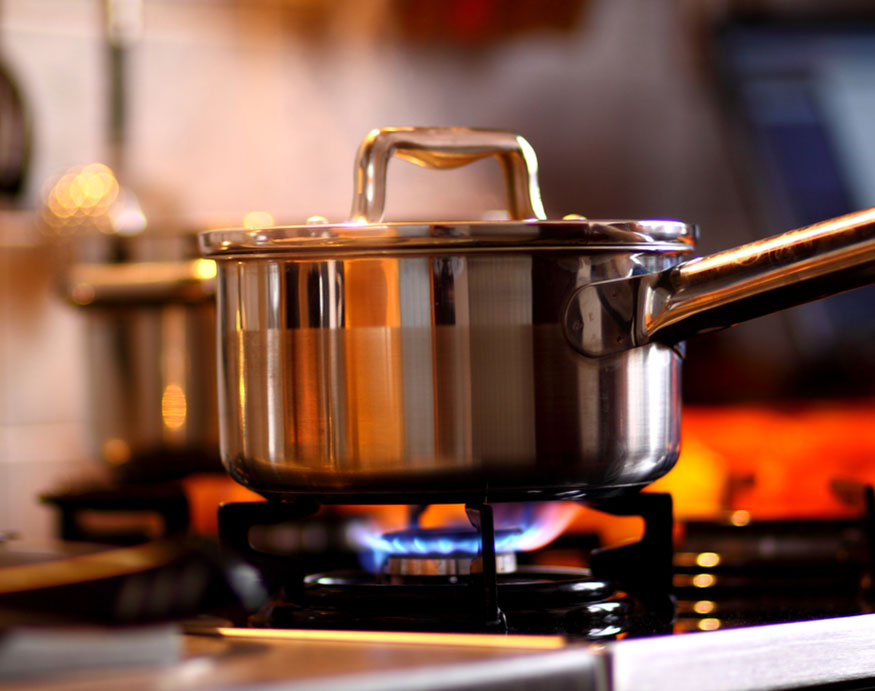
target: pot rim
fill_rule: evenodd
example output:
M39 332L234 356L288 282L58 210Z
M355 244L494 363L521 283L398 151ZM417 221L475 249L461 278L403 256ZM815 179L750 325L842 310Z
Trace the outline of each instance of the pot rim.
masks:
M237 229L210 230L199 234L199 247L204 256L218 258L279 253L288 256L389 254L502 251L575 251L608 250L662 252L691 252L699 235L697 225L671 220L609 220L565 219L560 220L488 221L436 221L377 223L303 224L253 230Z

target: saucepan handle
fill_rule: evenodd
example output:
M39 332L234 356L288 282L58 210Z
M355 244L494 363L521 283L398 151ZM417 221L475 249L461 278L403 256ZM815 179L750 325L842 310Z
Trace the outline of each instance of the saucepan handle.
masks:
M537 174L537 158L531 145L521 136L505 131L452 127L444 128L395 127L371 130L360 146L355 165L354 196L350 218L353 222L376 223L383 219L386 193L386 176L389 159L395 156L424 167L439 169L456 168L489 156L497 157L503 169L507 189L509 213L513 220L546 219L540 195Z
M673 344L695 335L724 328L746 320L875 282L875 212L874 208L819 223L708 256L687 261L661 272L590 284L582 287L574 294L565 312L566 333L573 346L584 354L597 357L653 342Z

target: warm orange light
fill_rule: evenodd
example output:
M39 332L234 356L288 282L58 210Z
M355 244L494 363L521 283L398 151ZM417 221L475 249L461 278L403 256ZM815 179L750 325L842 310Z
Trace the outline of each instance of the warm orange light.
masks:
M721 558L719 554L712 552L704 552L696 555L696 564L701 567L708 568L719 565Z
M875 397L867 400L796 403L792 406L745 405L713 407L684 406L682 426L683 450L675 468L651 486L654 491L670 491L674 499L675 515L679 519L729 520L733 525L742 526L756 520L785 519L835 518L858 515L861 507L834 491L834 481L837 476L862 485L875 483L875 433Z
M716 607L716 603L712 601L708 600L702 600L694 603L693 610L698 614L709 614L713 612Z
M276 224L274 218L270 213L263 211L253 211L245 214L243 221L243 227L248 230L257 230L270 227Z
M747 525L750 523L751 517L749 512L745 510L738 510L733 512L730 516L730 520L731 524L737 527L742 527Z
M102 230L110 231L108 211L119 197L120 187L111 169L100 163L93 163L87 165L70 169L56 180L44 195L45 203L43 218L49 225L57 229L67 226L79 224L87 220Z
M197 278L205 280L215 278L217 274L217 269L215 261L210 259L201 258L194 260L192 266L192 273Z
M389 644L407 644L441 646L476 647L515 649L554 650L564 647L566 642L563 636L550 636L520 635L508 636L496 634L449 634L406 632L352 631L277 629L258 629L223 627L212 629L191 629L190 633L213 633L224 637L269 639L278 640L300 640Z
M672 495L675 507L676 517L681 520L688 519L707 519L721 514L724 510L722 505L726 497L725 485L727 472L727 459L709 443L708 439L694 432L688 433L684 429L682 455L674 469L651 486L652 491L667 492Z
M691 581L693 585L698 588L705 588L713 586L716 582L715 576L708 574L697 574L693 577Z
M105 460L109 463L117 466L122 465L131 459L131 450L129 445L125 440L118 438L109 438L103 442L102 449L102 453Z
M244 487L225 474L215 473L198 473L187 476L181 480L190 508L191 528L194 533L202 535L216 535L218 531L218 521L217 510L220 504L227 503L242 502L265 501L265 499Z
M71 289L70 294L72 301L76 304L83 306L90 304L94 299L96 294L93 286L86 284L77 284Z
M185 392L179 384L171 383L166 386L162 395L161 406L163 425L170 430L176 430L180 428L185 424L187 412L187 405Z
M700 620L698 624L698 628L703 631L711 631L716 630L720 628L722 624L721 620L716 618L705 618Z

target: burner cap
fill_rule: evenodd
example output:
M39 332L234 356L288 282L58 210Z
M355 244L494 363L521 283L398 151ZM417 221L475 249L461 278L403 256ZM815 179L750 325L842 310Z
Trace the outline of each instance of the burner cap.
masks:
M409 554L407 555L392 555L388 560L384 568L385 573L392 576L449 576L468 575L482 572L482 562L479 556L465 555L427 555ZM496 573L510 573L516 570L516 557L514 553L496 554Z

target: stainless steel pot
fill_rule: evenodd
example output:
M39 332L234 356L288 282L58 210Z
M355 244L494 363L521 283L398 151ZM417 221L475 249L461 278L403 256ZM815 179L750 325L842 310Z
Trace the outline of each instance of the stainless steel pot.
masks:
M125 481L167 480L198 471L221 470L218 449L218 418L216 385L214 263L196 257L193 235L177 234L169 236L89 236L77 240L77 258L66 274L65 291L69 300L84 310L92 435L95 455L113 466Z
M704 258L683 261L694 249L696 227L673 221L546 220L540 201L535 154L525 139L509 133L476 130L394 128L369 133L357 156L352 219L344 224L210 232L200 235L202 253L217 260L221 453L233 478L266 496L308 494L333 502L364 494L372 500L453 498L520 499L597 495L643 486L669 471L679 454L681 339L830 293L875 281L875 210L855 214ZM387 164L393 155L427 167L450 168L495 155L505 171L511 222L382 223Z

